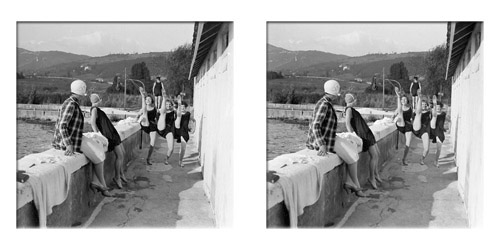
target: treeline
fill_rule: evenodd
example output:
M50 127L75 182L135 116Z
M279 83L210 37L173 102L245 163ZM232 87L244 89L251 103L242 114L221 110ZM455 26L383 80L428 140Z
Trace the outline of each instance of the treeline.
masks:
M166 60L166 64L165 75L152 75L150 70L145 62L136 63L132 66L130 74L127 74L127 82L125 85L125 79L123 75L117 74L113 79L113 84L105 91L108 93L123 93L126 85L126 90L127 94L136 95L140 95L139 88L143 86L140 82L144 83L144 86L147 93L152 94L153 90L154 82L157 76L160 76L169 95L175 96L182 92L186 93L186 98L191 99L193 96L193 81L188 80L190 67L192 56L191 44L185 44L174 49L168 56ZM135 81L129 81L129 79L139 80L141 82Z
M267 78L268 80L273 79L281 79L285 77L283 75L282 72L268 71L267 71Z

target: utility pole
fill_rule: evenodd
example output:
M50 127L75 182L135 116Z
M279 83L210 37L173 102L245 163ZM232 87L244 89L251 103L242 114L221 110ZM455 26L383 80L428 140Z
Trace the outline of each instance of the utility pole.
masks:
M124 80L125 78L124 82L125 80L124 85L124 98L123 107L125 110L126 102L126 95L127 79L127 75L126 68L125 66L125 71Z
M383 66L383 70L382 74L383 73L382 77L383 87L382 85L383 89L382 90L383 94L383 98L382 109L386 108L385 107L385 71L384 73L385 69Z

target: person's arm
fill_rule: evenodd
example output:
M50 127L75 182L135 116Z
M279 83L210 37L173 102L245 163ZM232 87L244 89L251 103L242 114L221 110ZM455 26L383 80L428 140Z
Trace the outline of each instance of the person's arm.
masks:
M97 116L97 109L95 108L93 108L91 112L91 117L90 121L91 125L92 128L95 133L99 132L96 122Z
M418 81L419 89L421 89L421 85L420 81Z
M70 121L72 120L74 111L75 111L75 107L73 103L69 103L63 112L60 123L59 124L59 130L61 134L63 144L66 146L66 151L65 155L68 155L73 154L74 151L72 141L69 132L68 126Z
M155 91L156 81L154 81L152 90L153 96L154 94L155 96L154 89Z
M410 91L409 91L411 95L413 95L412 91L412 87L414 83L412 80L410 86Z
M354 131L351 125L352 114L352 110L351 108L347 108L346 111L346 116L345 121L346 129L349 131L347 132L353 133Z

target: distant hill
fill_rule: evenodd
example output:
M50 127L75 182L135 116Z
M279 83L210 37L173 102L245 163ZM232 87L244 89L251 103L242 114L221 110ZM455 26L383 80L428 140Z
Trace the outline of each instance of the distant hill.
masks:
M376 73L381 73L384 67L387 75L391 65L403 61L408 70L410 75L418 74L421 75L425 73L424 57L427 52L416 52L385 54L372 54L356 57L352 57L316 51L290 51L268 44L268 70L276 71L280 71L284 74L291 75L302 75L326 77L335 77L347 79L357 78L361 78L365 80L370 79ZM301 55L306 55L303 61L296 62L292 62L298 54L298 60Z
M26 75L35 73L41 75L63 77L77 77L83 79L89 79L102 78L106 80L110 80L118 73L123 75L125 67L130 75L132 65L136 63L145 62L149 70L151 76L166 74L166 58L170 52L154 52L138 54L111 54L106 56L96 57L92 57L72 54L58 51L42 52L33 52L18 47L18 72L22 72ZM36 56L41 54L45 57ZM43 58L42 63L39 62Z
M280 71L282 70L291 71L306 67L320 63L342 60L343 59L348 58L348 56L334 54L325 52L310 50L312 51L290 51L282 48L267 44L267 69L270 71Z
M91 57L84 55L80 55L58 51L43 51L37 52L26 50L21 48L17 48L17 71L31 74L32 73L44 68L59 64L77 61L84 60Z

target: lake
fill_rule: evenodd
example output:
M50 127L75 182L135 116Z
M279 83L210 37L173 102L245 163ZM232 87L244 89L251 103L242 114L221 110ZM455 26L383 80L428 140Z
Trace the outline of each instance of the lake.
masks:
M17 146L16 159L19 159L25 156L30 154L43 152L53 147L51 145L53 138L55 126L55 122L49 121L36 120L22 119L17 119ZM92 131L90 124L84 122L84 132L88 132Z

